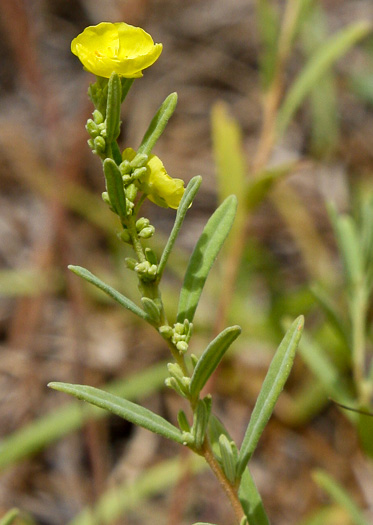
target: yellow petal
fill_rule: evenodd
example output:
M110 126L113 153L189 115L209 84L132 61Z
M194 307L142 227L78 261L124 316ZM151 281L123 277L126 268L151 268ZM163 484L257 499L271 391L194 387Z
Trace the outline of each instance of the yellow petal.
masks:
M141 182L141 190L145 192L150 200L161 207L169 207L177 210L184 192L184 180L173 178L168 175L162 162L156 155L151 155L147 164L148 171L146 176Z
M142 70L152 65L158 58L162 51L162 44L154 44L152 37L142 29L122 22L116 23L103 22L95 26L89 26L71 42L71 50L80 60L86 69L98 76L109 78L112 72L116 72L117 74L126 78L137 78L142 76Z

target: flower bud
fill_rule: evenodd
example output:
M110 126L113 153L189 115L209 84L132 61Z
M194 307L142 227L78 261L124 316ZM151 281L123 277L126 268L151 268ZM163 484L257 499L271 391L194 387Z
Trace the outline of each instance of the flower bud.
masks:
M149 227L146 227L141 230L138 234L138 236L144 239L147 239L152 237L155 231L155 230L154 226L150 225Z
M88 133L94 138L100 133L96 124L92 119L88 119L85 127Z
M97 109L93 111L93 119L95 123L96 124L98 125L103 123L104 122L104 118L102 114L99 110L98 110Z
M106 148L106 144L105 140L102 136L98 136L94 138L94 146L97 153L102 153L104 152Z
M149 219L145 218L146 217L142 217L136 221L136 228L139 233L143 228L148 227L150 223Z

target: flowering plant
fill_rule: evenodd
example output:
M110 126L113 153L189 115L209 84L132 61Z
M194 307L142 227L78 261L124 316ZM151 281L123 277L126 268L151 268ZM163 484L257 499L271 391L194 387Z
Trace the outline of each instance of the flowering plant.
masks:
M259 494L247 466L291 369L303 325L302 316L294 321L275 354L239 450L221 422L213 415L211 395L204 395L203 390L225 353L242 331L238 325L226 327L209 343L200 356L188 355L189 344L193 333L193 320L203 288L211 268L232 226L238 201L234 195L227 197L209 219L190 258L180 293L176 318L169 322L160 292L160 285L165 267L186 215L200 187L201 177L193 177L184 192L183 180L169 177L160 158L151 153L176 107L177 96L174 92L166 98L152 120L137 150L127 147L122 154L117 142L120 132L120 109L135 77L142 76L142 70L156 61L162 49L161 44L153 44L153 39L142 30L123 23L116 24L102 23L95 27L88 28L72 42L72 50L81 60L86 69L97 75L97 81L90 86L89 94L95 107L93 118L88 120L86 128L90 136L89 147L101 158L106 184L103 199L118 217L122 230L118 237L133 248L135 257L125 259L127 267L136 274L141 295L141 307L102 281L85 268L70 266L72 271L97 287L134 314L151 325L165 341L174 360L167 365L169 375L165 384L188 402L189 415L181 409L178 414L178 427L151 411L120 397L93 387L60 383L50 383L51 388L65 392L112 412L131 422L185 446L206 460L228 497L239 525L268 525L268 520ZM160 257L144 243L156 230L147 217L138 217L142 203L147 198L159 206L177 209L174 225Z

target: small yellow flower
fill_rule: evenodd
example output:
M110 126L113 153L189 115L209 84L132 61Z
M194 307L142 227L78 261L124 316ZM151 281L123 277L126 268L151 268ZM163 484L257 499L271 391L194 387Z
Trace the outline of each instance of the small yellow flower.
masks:
M116 23L103 22L95 26L89 26L71 42L71 50L80 60L86 69L97 76L109 78L114 71L120 76L127 78L137 78L142 76L142 70L152 65L158 58L162 51L162 44L154 44L152 37L142 29L122 22Z
M146 194L151 201L161 207L177 209L179 205L184 192L184 181L180 179L170 177L167 172L161 160L156 155L150 155L146 166L147 170L146 174L142 176L139 182L139 189ZM136 153L132 148L128 148L123 151L122 159L130 161L135 157Z

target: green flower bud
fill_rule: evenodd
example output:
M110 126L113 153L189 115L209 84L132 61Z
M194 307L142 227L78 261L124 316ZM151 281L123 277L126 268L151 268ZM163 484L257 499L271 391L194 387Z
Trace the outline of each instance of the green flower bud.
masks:
M104 152L106 148L106 144L105 140L102 136L98 136L94 138L94 146L97 153L102 153Z
M145 218L146 217L142 217L136 221L136 228L139 233L143 228L148 227L150 223L149 219Z
M124 160L119 166L119 170L120 170L122 176L127 175L131 173L131 168L130 163L128 160Z
M106 191L101 193L103 194L101 195L102 199L107 205L111 207L111 204L109 196L107 192Z
M144 167L147 164L148 160L148 155L141 153L140 154L136 154L136 155L131 162L131 167L135 169Z
M165 338L171 338L173 333L173 331L171 327L167 325L161 325L158 330L161 335Z
M146 227L141 230L138 234L138 236L144 239L146 239L151 238L154 234L155 230L154 226L150 225L149 227Z
M179 341L176 345L177 350L182 354L186 353L188 349L188 344L184 341Z
M145 167L141 167L143 168L137 168L133 171L132 175L134 179L138 179L140 178L147 173L147 168Z
M104 122L104 118L102 114L98 109L94 110L93 115L94 122L98 125L103 123Z
M126 194L128 199L133 202L135 200L137 193L138 190L134 184L130 184L126 189Z
M132 258L125 258L125 263L128 269L135 270L136 265L138 264L136 260Z
M95 122L91 119L88 119L85 127L88 133L94 138L99 135L99 131L97 126Z

